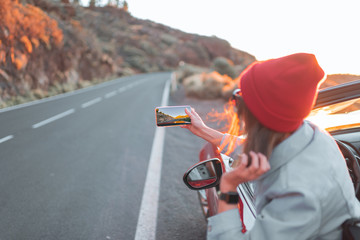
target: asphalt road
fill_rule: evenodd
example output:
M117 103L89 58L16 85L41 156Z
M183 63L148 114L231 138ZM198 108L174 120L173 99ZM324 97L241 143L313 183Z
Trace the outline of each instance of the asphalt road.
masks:
M156 73L122 78L93 87L18 108L0 111L0 240L79 239L134 239L147 169L155 131L154 108L160 104L165 82L170 79L170 73ZM156 239L205 239L206 224L196 200L196 193L187 189L183 183L181 177L185 170L197 161L199 147L203 143L191 136L184 129L170 128L166 130L156 232ZM175 104L170 98L170 105Z

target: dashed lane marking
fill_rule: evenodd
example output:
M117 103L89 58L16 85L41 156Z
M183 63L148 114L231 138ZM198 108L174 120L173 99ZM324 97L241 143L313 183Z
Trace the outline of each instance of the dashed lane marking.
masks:
M103 98L99 97L97 98L96 98L87 102L82 104L81 107L84 108L88 107L97 103L103 100L101 99Z
M14 136L13 135L9 135L5 137L0 139L0 144L7 141L12 139Z
M62 113L56 115L52 117L42 121L33 125L32 124L32 128L38 128L55 121L59 119L63 118L75 112L75 110L73 109L69 109L71 110L68 110Z
M112 91L112 92L106 94L105 97L106 98L110 98L116 95L118 93L116 91Z

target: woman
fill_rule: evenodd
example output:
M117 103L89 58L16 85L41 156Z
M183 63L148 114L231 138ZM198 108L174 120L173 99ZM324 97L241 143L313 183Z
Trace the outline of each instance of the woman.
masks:
M318 64L314 54L299 53L280 58L254 63L245 70L240 77L240 91L235 94L239 118L243 128L246 138L242 146L242 153L237 160L237 165L233 170L224 174L221 179L220 190L222 195L237 195L236 189L239 184L249 181L253 181L255 188L257 218L252 229L246 233L242 233L242 225L236 204L223 200L219 200L218 214L210 218L208 222L208 239L254 239L258 240L271 239L277 240L300 239L341 239L341 224L347 219L354 217L360 217L360 205L356 198L346 165L341 153L332 137L327 133L308 121L304 120L310 112L316 99L319 86L325 78L324 72ZM192 124L184 127L196 135L216 145L220 146L222 142L227 142L230 137L206 126L196 112L186 112L191 116Z

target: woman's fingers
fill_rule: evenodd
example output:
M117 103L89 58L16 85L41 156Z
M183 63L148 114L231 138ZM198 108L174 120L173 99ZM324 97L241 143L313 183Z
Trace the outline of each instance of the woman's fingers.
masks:
M189 109L185 108L185 113L189 116L191 120L191 124L187 124L189 125L182 126L182 128L185 128L192 132L194 134L198 136L200 136L201 132L202 129L205 125L199 115L195 112L194 108Z
M266 156L260 153L256 153L252 151L249 153L251 157L251 164L249 167L249 171L253 172L254 174L261 175L268 171L270 168L270 166Z
M196 118L200 118L196 112L195 112L194 108L191 108L191 110L188 110L186 107L185 109L185 113L190 117L192 121L196 121Z
M266 156L260 153L258 153L258 155L260 162L260 170L264 173L270 170L270 166L269 162L266 157Z
M238 176L246 181L254 180L255 179L262 175L270 169L270 164L269 166L268 160L266 156L260 153L256 153L251 151L249 154L250 158L251 158L251 162L249 166L248 165L249 160L247 155L245 154L241 154L240 157L239 161L240 163L236 166L234 170L236 171Z
M248 162L248 158L246 154L238 154L236 161L235 160L231 167L234 169L236 168L240 168L243 169L247 167Z
M195 110L194 108L191 108L191 114L192 114L198 118L201 119L201 118Z
M258 178L265 173L270 169L270 165L266 156L260 153L250 152L249 155L251 159L251 163L248 167L249 157L245 154L240 154L239 159L237 166L233 166L233 171L227 172L222 176L220 186L221 190L226 189L236 189L236 185L237 186L242 183L254 180Z
M240 162L239 167L242 167L240 168L245 169L247 167L248 163L248 156L245 154L241 154L240 157Z
M190 111L186 108L185 107L185 112L191 119L191 114L192 110Z
M251 165L249 166L249 170L255 172L258 170L259 166L259 158L257 154L255 152L251 151L250 152L249 154L251 158Z

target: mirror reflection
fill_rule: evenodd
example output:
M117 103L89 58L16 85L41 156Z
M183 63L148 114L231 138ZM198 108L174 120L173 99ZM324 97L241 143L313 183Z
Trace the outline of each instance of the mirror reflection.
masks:
M214 183L217 180L216 173L213 163L214 162L209 161L199 165L195 168L190 171L187 177L187 181L191 186L195 188Z

